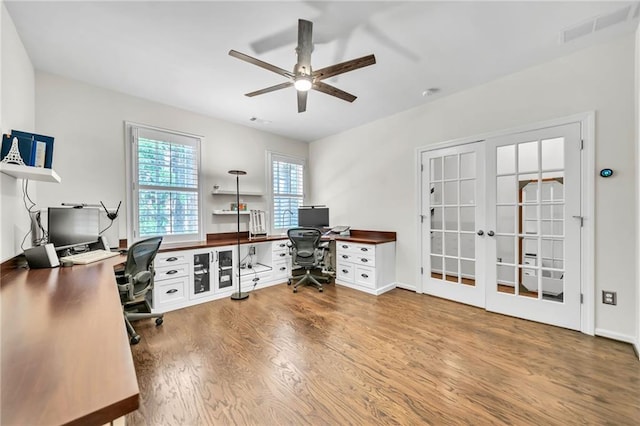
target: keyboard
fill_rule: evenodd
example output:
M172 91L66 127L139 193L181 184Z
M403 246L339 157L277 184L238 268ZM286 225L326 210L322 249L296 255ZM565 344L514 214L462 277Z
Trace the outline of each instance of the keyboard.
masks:
M68 256L62 257L61 256L60 260L67 260L71 261L75 264L87 264L107 259L115 256L119 256L120 252L114 252L103 250L95 250Z

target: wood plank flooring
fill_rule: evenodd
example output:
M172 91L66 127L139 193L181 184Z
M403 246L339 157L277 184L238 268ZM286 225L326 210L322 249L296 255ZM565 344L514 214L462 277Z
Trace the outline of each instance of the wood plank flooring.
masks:
M483 310L424 295L397 289L377 297L339 286L326 284L324 294L306 286L294 295L286 284L255 291L246 301L220 300L166 314L164 324L156 329L152 320L133 323L143 340L132 349L141 391L140 409L127 416L127 425L255 425L490 424L549 425L593 424L637 425L640 421L640 364L630 345L563 329L489 313Z

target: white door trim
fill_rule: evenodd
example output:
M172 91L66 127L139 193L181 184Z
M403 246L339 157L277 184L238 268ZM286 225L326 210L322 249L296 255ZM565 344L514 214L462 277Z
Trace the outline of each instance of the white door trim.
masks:
M581 311L581 321L580 332L590 335L595 335L595 285L594 281L595 273L595 248L594 244L595 232L595 110L568 116L485 133L478 135L441 142L419 147L415 151L415 189L416 235L421 236L421 158L423 152L482 141L491 138L578 122L581 124L581 129L583 144L581 163L581 209L584 222L581 235L581 292L583 296L583 305ZM422 282L421 262L423 245L422 238L418 237L417 241L416 293L423 293Z

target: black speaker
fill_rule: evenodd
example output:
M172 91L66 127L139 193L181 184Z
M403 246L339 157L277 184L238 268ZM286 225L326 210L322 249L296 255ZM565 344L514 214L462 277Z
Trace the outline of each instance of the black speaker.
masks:
M53 244L49 244L38 246L25 250L24 252L29 268L47 268L58 267L60 263Z

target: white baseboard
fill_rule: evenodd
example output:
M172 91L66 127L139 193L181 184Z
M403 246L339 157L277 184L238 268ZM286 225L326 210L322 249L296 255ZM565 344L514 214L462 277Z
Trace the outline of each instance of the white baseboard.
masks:
M415 285L406 283L396 282L395 285L397 288L401 288L406 290L415 291L413 292L417 291L417 289Z
M633 335L632 336L600 328L595 328L595 335L632 344L638 349L638 343Z

